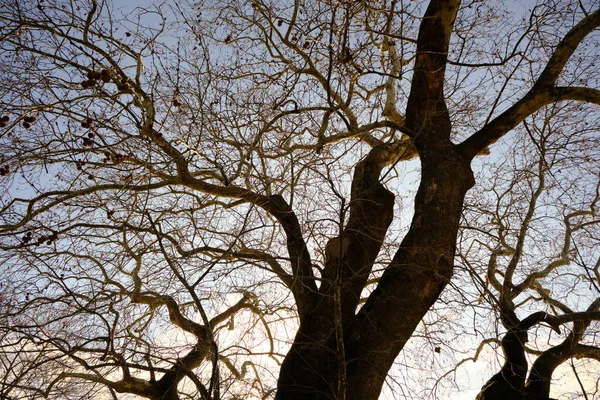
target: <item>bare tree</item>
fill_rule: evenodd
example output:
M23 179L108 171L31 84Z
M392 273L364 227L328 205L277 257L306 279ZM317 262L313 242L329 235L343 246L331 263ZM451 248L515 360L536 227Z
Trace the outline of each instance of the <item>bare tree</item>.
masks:
M492 386L533 398L547 397L554 368L572 357L597 355L597 340L586 340L585 333L598 317L596 299L582 309L557 296L543 281L575 262L596 273L583 262L596 250L596 198L587 194L597 181L573 180L574 209L563 208L564 247L558 256L547 253L545 269L531 268L526 239L532 234L534 212L549 169L548 143L564 143L560 158L597 175L596 153L584 144L597 133L599 92L597 74L599 11L597 2L545 1L527 11L498 2L448 0L372 2L354 1L275 2L226 0L151 5L131 10L100 1L25 2L1 0L0 164L3 185L0 236L4 292L1 303L3 398L81 398L129 394L154 399L202 398L377 399L398 355L454 275L473 280L507 331L502 342L507 358L505 366L482 391L482 398L492 398ZM562 343L541 351L527 378L526 332L544 321L557 330L572 321L572 331ZM516 196L515 207L473 207L489 185ZM491 152L492 161L505 159L515 176L511 186L486 174L497 169L477 159ZM406 208L402 173L419 161L419 187ZM532 147L513 165L503 147L518 149L525 141L537 149L536 163L527 162ZM486 248L489 267L483 272L469 257L480 259ZM478 219L490 213L501 214L484 229ZM539 297L525 304L516 299L534 292ZM581 239L590 253L572 251ZM542 126L560 120L562 132ZM485 243L479 251L466 249L469 243ZM455 267L457 243L461 243L460 265ZM599 297L595 286L583 298ZM483 239L476 239L476 230L488 229ZM521 182L530 182L531 191L521 190Z
M600 181L598 173L596 127L588 127L585 122L590 117L582 115L577 105L567 103L547 108L523 123L519 131L531 139L508 150L511 155L488 167L493 177L487 187L483 185L470 194L460 252L465 270L479 288L479 304L484 300L497 312L498 319L506 332L500 343L505 356L502 369L485 384L478 398L485 399L515 398L544 399L549 398L553 372L562 364L570 360L586 358L596 360L600 354L595 336L598 326L600 300L598 244L598 203L600 199ZM548 329L538 329L540 322L557 332L559 338L550 338ZM561 328L572 322L565 338L561 334ZM527 353L535 360L529 369ZM577 130L568 130L577 122L582 127ZM529 340L535 347L526 347Z

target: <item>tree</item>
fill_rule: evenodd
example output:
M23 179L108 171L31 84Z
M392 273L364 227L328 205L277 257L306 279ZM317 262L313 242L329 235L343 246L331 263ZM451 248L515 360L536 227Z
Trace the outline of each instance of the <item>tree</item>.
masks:
M544 399L549 398L553 372L566 361L584 358L600 360L594 337L599 325L589 326L599 317L598 276L599 261L597 251L598 218L596 209L600 200L600 179L595 165L579 161L590 157L589 151L597 139L590 138L583 147L573 144L586 136L589 129L582 120L582 130L565 134L564 127L576 123L579 117L576 104L563 104L549 107L523 123L522 130L533 140L510 152L521 155L511 159L503 158L499 166L490 168L496 176L489 187L472 194L471 211L466 211L463 243L469 247L460 252L464 265L479 286L480 302L485 298L496 311L506 333L501 342L505 358L502 368L482 388L479 399L513 398ZM535 331L534 348L526 348L532 328L543 322L560 335L562 326L567 322L575 322L566 337L552 338L543 329ZM526 352L536 355L530 369ZM578 191L575 199L573 188L578 186L585 189ZM565 111L566 118L557 117ZM482 263L481 248L485 248Z
M246 397L289 399L377 399L394 362L456 272L476 282L460 295L468 296L478 287L506 330L502 343L507 359L505 366L482 390L480 398L493 399L492 387L532 398L547 398L554 368L575 356L598 358L597 340L584 338L585 330L598 319L596 299L579 311L553 294L543 280L578 262L591 274L585 298L598 298L598 266L589 269L582 259L597 257L597 196L589 199L590 181L572 179L576 210L564 216L564 245L558 263L539 271L527 256L526 244L538 227L532 221L547 173L557 179L561 162L598 173L597 148L585 146L594 137L599 103L596 29L600 24L599 4L574 1L543 2L526 12L493 2L451 0L371 2L355 1L205 1L119 10L109 2L72 0L52 4L1 0L1 173L4 183L0 231L5 289L1 301L3 368L2 397L74 398L131 394L151 399ZM573 321L573 329L563 344L542 351L527 378L526 333L544 321L556 330ZM517 173L506 190L503 179L484 179L495 163L510 159L525 141L538 157L537 164L503 161ZM402 225L408 207L401 207L403 169L418 162L420 174L410 224ZM514 197L516 208L502 201L481 206L489 181L492 192ZM289 349L282 342L290 325L298 328ZM279 368L276 389L270 386L269 368ZM482 271L472 258L488 257L488 268ZM524 304L514 299L534 292L539 296ZM487 226L479 218L498 214ZM488 165L476 156L491 153Z

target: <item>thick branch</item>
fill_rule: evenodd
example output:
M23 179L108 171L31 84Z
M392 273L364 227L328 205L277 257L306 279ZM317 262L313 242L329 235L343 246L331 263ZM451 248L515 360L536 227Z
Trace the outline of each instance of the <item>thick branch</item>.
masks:
M538 86L545 87L549 87L555 84L558 78L568 61L584 38L600 26L600 8L584 18L569 31L554 51L545 68L535 84Z
M528 369L528 364L525 355L525 344L528 340L527 335L527 331L535 325L543 321L549 322L558 332L558 325L553 322L552 317L544 312L537 312L517 323L515 327L508 330L502 341L502 349L505 357L505 361L499 373L495 374L483 387L481 391L477 396L477 400L510 399L520 399L524 390L525 382Z
M78 373L61 373L55 380L51 382L45 392L45 396L48 397L53 387L60 381L67 379L78 379L102 384L120 393L131 393L148 398L157 398L157 393L153 385L146 381L133 377L115 382L97 375Z
M570 100L584 102L600 106L600 90L591 88L583 87L556 87L554 90L556 94L556 99L563 101Z
M170 321L183 330L193 334L198 337L205 337L207 328L189 319L182 314L176 301L171 296L148 292L142 293L134 292L131 296L132 302L136 303L149 305L152 308L156 308L160 306L166 306L169 314Z
M425 127L432 127L442 122L444 126L440 126L436 129L444 130L449 133L449 122L448 111L444 99L444 91L445 69L447 62L449 44L455 18L460 4L460 0L432 0L429 5L422 20L418 36L413 80L407 106L406 121L407 127L415 135L422 134Z
M361 381L370 381L369 390L378 390L369 395L377 396L388 371L396 357L452 276L457 233L465 193L473 184L473 177L468 161L456 154L452 144L422 157L422 178L415 200L415 211L411 225L390 265L386 268L376 288L359 312L352 329L352 335L347 344L350 374L366 375L370 378Z
M493 143L539 109L550 103L566 100L584 101L600 105L600 91L595 89L576 87L571 88L563 87L554 87L561 72L568 61L583 39L600 25L600 9L586 17L570 30L560 43L549 60L544 70L531 89L524 97L477 132L464 141L461 146L466 156L473 157L480 151Z
M532 367L532 369L526 385L528 399L533 400L544 399L548 398L550 391L552 375L555 369L561 364L573 356L579 342L582 338L592 319L588 319L591 315L600 316L597 311L600 307L600 299L598 299L590 305L585 313L575 313L581 314L574 324L573 330L562 343L543 352L541 356L537 358Z
M573 356L579 359L584 358L588 358L593 359L600 362L600 348L598 347L580 344L577 344L573 351Z
M380 183L380 175L383 168L393 162L398 156L399 148L404 148L399 143L392 145L383 145L372 149L366 157L356 165L351 189L350 212L349 220L340 237L330 240L327 246L327 258L323 276L323 285L320 291L328 296L333 296L333 283L338 273L343 280L342 294L344 313L347 317L353 316L360 299L360 294L372 269L375 259L379 252L388 228L393 218L394 195Z
M326 245L326 261L322 276L322 284L319 290L320 299L306 319L302 320L295 342L282 365L279 383L279 395L283 398L317 398L316 393L327 392L329 383L341 378L340 385L344 380L344 337L352 323L362 290L382 245L387 230L393 218L394 195L381 184L380 175L383 168L396 160L398 156L398 143L374 147L366 157L356 165L351 189L350 216L347 224L339 236L331 239ZM298 378L298 371L304 371L302 378Z

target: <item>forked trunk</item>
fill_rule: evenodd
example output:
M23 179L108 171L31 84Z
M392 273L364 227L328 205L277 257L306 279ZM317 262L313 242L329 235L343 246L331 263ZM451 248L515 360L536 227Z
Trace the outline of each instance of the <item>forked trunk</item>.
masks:
M323 296L312 312L303 320L292 347L282 366L278 386L277 400L339 399L340 391L347 400L377 400L393 362L420 322L452 276L454 251L464 196L474 182L469 162L460 155L450 142L448 146L422 158L422 179L415 201L415 212L411 227L394 258L382 276L377 287L363 307L356 313L356 299L342 298L342 303L351 303L355 309L343 312L343 357L339 357L334 318L334 295ZM364 260L360 255L361 249L375 249L355 242L349 253ZM349 277L340 284L344 287L353 279ZM377 203L384 209L389 200ZM348 296L356 296L352 291L342 291ZM346 363L341 369L338 363L340 359ZM339 376L346 380L340 386ZM384 199L383 191L379 199Z

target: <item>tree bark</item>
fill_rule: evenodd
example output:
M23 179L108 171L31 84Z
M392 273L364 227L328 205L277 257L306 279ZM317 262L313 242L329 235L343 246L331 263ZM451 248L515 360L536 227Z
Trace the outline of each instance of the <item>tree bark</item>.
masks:
M471 187L473 180L468 162L452 151L452 145L445 152L435 157L438 167L431 166L428 161L423 163L421 183L415 200L415 212L411 226L392 262L382 276L379 284L357 316L347 346L349 399L377 399L388 372L393 362L420 322L452 276L456 237L465 193Z
M394 360L452 276L457 233L465 194L475 184L468 157L450 140L451 124L443 93L445 69L451 32L460 0L431 0L420 27L412 88L407 104L406 123L422 164L421 182L415 200L415 212L411 226L398 251L364 306L356 313L359 298L393 217L393 195L379 181L382 168L401 155L389 155L393 149L386 146L375 148L355 169L352 189L350 219L342 234L328 243L329 255L322 276L323 281L314 308L303 318L291 349L282 365L276 398L283 400L310 399L344 399L376 400ZM342 329L336 329L334 296L336 288L341 291ZM345 389L340 395L338 381L341 377Z
M327 258L317 299L311 312L303 318L293 344L281 367L277 399L336 399L340 367L339 363L340 357L338 343L343 343L348 331L352 325L361 294L393 217L394 195L378 181L382 168L389 162L392 149L388 146L381 146L372 150L367 157L356 166L353 181L349 220L341 235L330 240L327 246ZM341 309L341 327L335 325L339 322L334 318L336 307ZM339 300L340 304L336 304L336 289L340 292ZM343 338L336 337L336 333L341 331Z
M449 142L448 147L426 158L420 187L416 196L415 213L411 227L399 250L364 307L354 316L359 294L357 288L362 286L370 268L365 267L368 263L372 264L383 238L373 237L374 228L368 236L365 228L361 231L345 230L349 241L348 250L342 257L346 272L350 273L343 283L343 324L347 385L347 399L377 399L391 365L427 311L435 301L452 276L455 245L464 196L474 182L468 161L461 157ZM338 368L336 355L333 299L328 280L322 284L320 292L323 296L309 316L303 320L293 345L282 366L277 399L336 399L337 375ZM369 191L360 201L369 202L372 211L371 218L364 221L378 222L380 232L384 232L391 221L393 197L382 185ZM361 260L358 265L354 261Z

